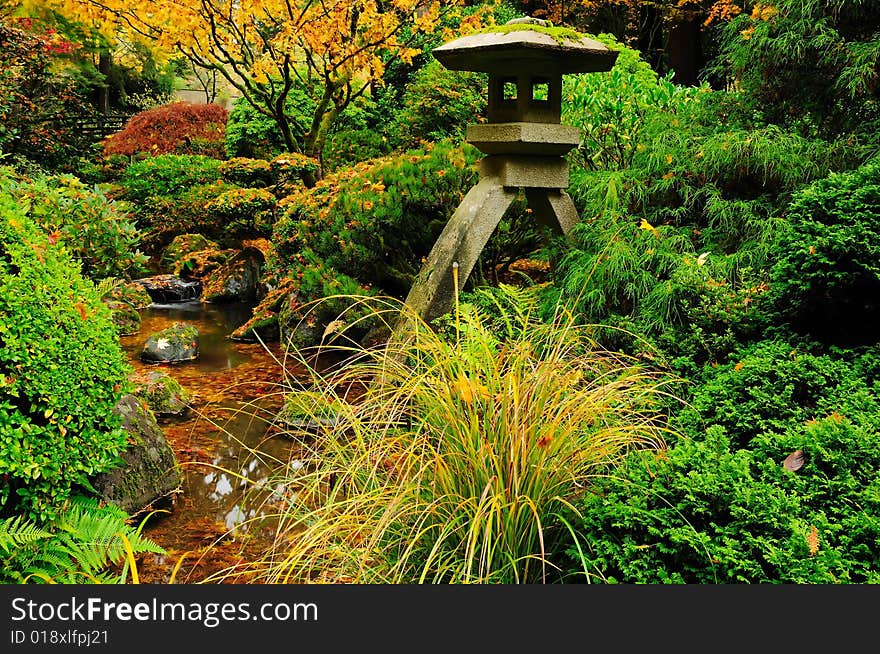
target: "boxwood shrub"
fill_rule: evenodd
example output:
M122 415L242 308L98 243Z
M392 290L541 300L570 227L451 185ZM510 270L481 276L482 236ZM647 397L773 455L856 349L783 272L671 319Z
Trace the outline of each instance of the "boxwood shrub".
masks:
M771 294L781 314L799 330L823 341L846 346L876 343L880 322L880 157L875 157L856 170L845 173L834 173L798 192L787 209L788 224L780 236L776 262L772 270Z
M74 491L90 488L88 478L115 465L127 438L112 410L124 390L129 369L119 345L109 311L100 300L94 285L83 277L63 243L38 229L28 212L9 192L0 191L0 514L25 513L40 521L54 518Z

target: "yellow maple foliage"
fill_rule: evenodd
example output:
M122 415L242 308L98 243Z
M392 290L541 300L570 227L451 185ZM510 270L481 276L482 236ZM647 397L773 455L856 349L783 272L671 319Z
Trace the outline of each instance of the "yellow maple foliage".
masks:
M90 0L26 0L45 4L74 20L98 26L107 35L121 31L147 41L158 51L182 55L201 69L216 71L232 84L255 109L276 122L288 151L317 156L335 119L352 102L380 83L390 61L410 62L421 50L414 45L422 35L434 32L442 20L462 11L466 0L233 0ZM308 130L299 134L284 102L295 85L305 86L317 104ZM492 1L466 23L470 27L480 26L484 15L490 23Z

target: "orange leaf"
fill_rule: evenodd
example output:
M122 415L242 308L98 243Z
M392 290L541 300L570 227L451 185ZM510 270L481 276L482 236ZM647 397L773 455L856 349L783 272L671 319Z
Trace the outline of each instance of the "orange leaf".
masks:
M806 539L809 548L810 556L814 556L818 552L819 546L819 536L818 531L815 525L811 525L810 531Z
M86 308L83 303L76 303L75 307L80 316L82 320L88 320L88 313Z

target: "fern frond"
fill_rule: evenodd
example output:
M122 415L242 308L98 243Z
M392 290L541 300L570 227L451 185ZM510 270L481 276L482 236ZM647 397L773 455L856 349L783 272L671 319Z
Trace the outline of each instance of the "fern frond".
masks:
M143 525L135 527L127 523L129 516L117 506L102 504L94 498L72 497L65 512L51 524L41 526L20 515L0 521L0 551L7 554L1 581L9 580L20 583L39 581L50 583L122 583L128 574L135 556L146 552L164 554L165 550L141 534ZM121 574L107 569L121 562L124 557L128 562ZM132 570L132 579L137 578Z
M0 521L0 550L8 554L15 548L44 539L52 537L52 534L39 526L31 520L22 515L17 515Z
M121 287L124 282L120 279L112 277L107 277L96 283L96 289L99 295L102 299L106 298L109 294Z

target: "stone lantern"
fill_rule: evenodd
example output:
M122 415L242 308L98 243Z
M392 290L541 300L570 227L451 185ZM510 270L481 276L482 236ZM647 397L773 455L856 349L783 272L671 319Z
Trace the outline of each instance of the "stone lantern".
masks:
M448 69L484 72L489 76L487 123L468 126L466 140L487 155L479 163L480 181L466 195L436 242L405 301L424 319L430 321L452 309L456 292L452 266L458 264L458 289L463 286L484 247L507 209L522 189L535 218L565 235L579 219L573 203L565 190L568 186L568 162L563 156L580 143L580 129L561 124L562 74L609 71L619 54L591 38L568 38L565 31L541 30L549 23L533 18L511 20L502 31L487 31L459 38L433 50L434 57Z

